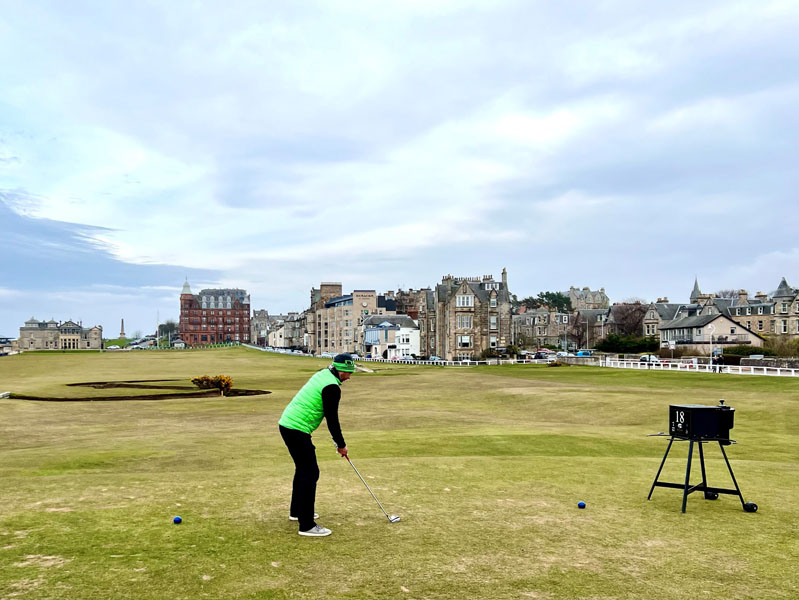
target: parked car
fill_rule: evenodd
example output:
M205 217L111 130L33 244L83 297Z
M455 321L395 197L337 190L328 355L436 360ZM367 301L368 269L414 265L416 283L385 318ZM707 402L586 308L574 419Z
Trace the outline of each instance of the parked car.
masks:
M433 361L438 361L442 360L441 357L433 355L434 356L430 356L428 360Z
M590 357L593 353L589 350L581 350L576 353L577 358L578 357Z
M327 358L334 358L336 355L334 353L330 352L323 352L320 356L320 357Z
M354 353L350 353L352 358L355 360L361 359L360 358L360 357L357 353L353 352Z
M111 345L107 347L107 349L112 350L116 350L120 349L120 346L118 345Z
M655 355L650 354L640 355L639 362L646 363L660 363L661 361L659 357Z

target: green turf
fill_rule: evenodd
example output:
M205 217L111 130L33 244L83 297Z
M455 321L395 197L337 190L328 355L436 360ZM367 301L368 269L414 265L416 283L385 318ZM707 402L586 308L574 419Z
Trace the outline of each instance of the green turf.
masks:
M187 380L198 375L230 374L236 387L267 390L273 393L250 397L59 403L0 398L0 598L648 598L799 598L795 566L799 553L794 507L799 489L799 381L786 378L532 366L454 368L377 364L375 374L359 373L343 386L341 420L353 460L388 510L402 515L401 523L389 524L347 463L336 457L324 424L314 437L322 469L317 501L318 522L335 530L331 538L302 539L286 518L293 466L276 430L276 420L293 394L326 361L232 348L206 351L68 354L24 354L0 359L0 391L60 397L110 393L66 383L147 379ZM744 514L736 497L724 496L714 502L690 495L687 514L680 514L681 492L658 487L649 503L646 497L667 441L645 436L666 429L669 403L716 403L720 397L736 408L735 445L726 448L745 498L760 505L757 514ZM706 447L710 485L732 486L717 447ZM684 475L687 444L679 443L666 465L663 478L678 482ZM171 524L174 514L185 518L181 526Z

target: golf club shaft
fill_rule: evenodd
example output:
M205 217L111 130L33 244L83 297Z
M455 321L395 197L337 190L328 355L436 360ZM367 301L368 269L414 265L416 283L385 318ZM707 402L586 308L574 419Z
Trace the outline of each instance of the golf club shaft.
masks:
M358 470L352 462L348 456L345 457L365 486L376 502L389 520L391 520L390 516L385 510L383 506L374 494Z

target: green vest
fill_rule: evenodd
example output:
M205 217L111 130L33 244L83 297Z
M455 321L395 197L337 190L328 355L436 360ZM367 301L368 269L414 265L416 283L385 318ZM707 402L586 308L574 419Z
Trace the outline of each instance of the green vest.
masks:
M289 404L285 408L279 421L279 425L287 428L301 431L310 434L318 428L324 417L322 398L322 389L332 384L341 385L339 380L329 369L325 368L313 375L297 393Z

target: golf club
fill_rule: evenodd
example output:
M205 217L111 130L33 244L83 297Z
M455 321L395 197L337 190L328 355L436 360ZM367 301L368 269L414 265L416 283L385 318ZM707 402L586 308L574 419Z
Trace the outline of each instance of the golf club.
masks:
M383 506L374 494L358 470L347 455L345 457L365 486L369 492L375 500L387 518L391 523L395 523L400 521L400 515L389 515L385 510Z

